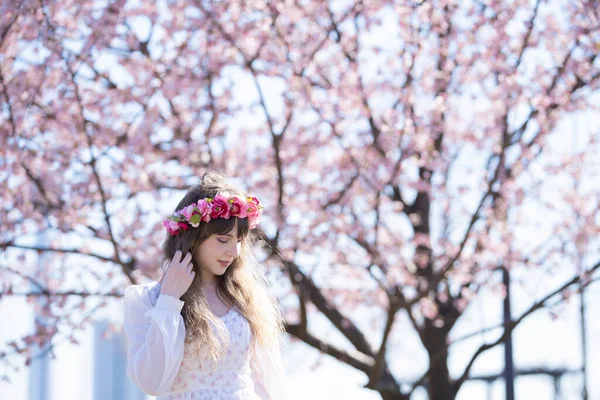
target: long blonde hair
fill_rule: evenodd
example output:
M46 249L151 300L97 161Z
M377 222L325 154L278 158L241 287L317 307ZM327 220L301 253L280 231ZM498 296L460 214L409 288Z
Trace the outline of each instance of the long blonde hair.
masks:
M180 249L183 255L189 251L193 254L196 247L213 234L226 234L234 228L236 219L238 223L238 238L242 238L240 255L233 262L222 276L217 276L217 295L225 303L236 307L249 323L252 334L252 352L259 346L269 355L279 350L284 329L284 320L280 309L276 301L268 292L269 284L260 270L260 265L252 253L252 249L257 239L256 235L249 229L247 219L234 217L227 219L217 218L207 223L201 222L198 228L191 228L174 236L168 235L162 246L164 257L162 261L163 276L176 251ZM205 353L215 366L229 344L229 334L222 320L212 313L206 299L202 283L202 277L197 262L192 259L193 269L196 273L190 288L182 297L184 304L181 312L186 328L186 342L190 344L192 351L196 354ZM186 194L176 207L176 211L205 197L212 197L224 191L246 197L247 193L229 183L224 175L213 172L207 172L200 183L189 188Z

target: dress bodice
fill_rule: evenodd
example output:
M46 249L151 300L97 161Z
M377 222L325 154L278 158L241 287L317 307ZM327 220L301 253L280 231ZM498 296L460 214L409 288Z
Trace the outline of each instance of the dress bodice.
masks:
M254 390L254 385L251 375L250 360L251 354L250 350L252 334L249 323L236 308L232 307L227 314L218 319L223 322L229 333L231 343L226 347L224 355L214 367L206 354L193 354L190 345L186 342L184 346L183 358L179 369L167 396L161 396L160 399L228 400L238 399L243 400L260 400ZM155 304L160 293L160 286L157 285L150 290L151 303Z

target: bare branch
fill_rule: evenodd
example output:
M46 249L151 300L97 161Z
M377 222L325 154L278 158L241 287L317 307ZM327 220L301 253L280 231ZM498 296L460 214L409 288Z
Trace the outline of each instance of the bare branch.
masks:
M460 378L453 384L455 393L457 393L460 388L467 378L474 363L481 354L503 342L510 333L528 316L537 310L543 308L547 302L555 296L561 293L571 285L582 282L582 275L577 275L565 283L555 290L548 294L540 300L536 302L517 319L508 323L503 333L496 341L482 345L474 354L468 364ZM600 269L600 261L583 274L584 275L591 276L596 270ZM586 282L584 286L589 284L591 282Z
M120 265L124 274L126 275L131 283L135 283L135 280L132 275L130 266L122 261L120 254L119 246L114 235L109 213L107 207L108 198L96 166L97 161L93 151L93 147L92 139L87 129L88 125L93 123L86 119L84 113L84 106L79 91L79 87L76 81L76 72L70 67L67 61L67 65L70 71L76 100L79 107L79 112L81 120L81 129L86 138L90 154L90 164L102 199L101 203L103 211L104 217L111 243L112 243L114 252L114 261Z
M282 260L294 278L294 282L302 286L307 292L312 302L350 342L354 345L357 350L374 358L374 352L371 346L357 326L348 318L342 315L335 305L330 302L321 292L308 276L306 276L295 263L286 260Z
M30 246L17 244L11 241L8 242L0 243L0 248L4 249L8 247L17 248L42 252L68 253L81 255L93 257L104 262L115 262L114 258L107 257L96 254L86 252L76 249L55 248L40 246Z
M520 51L517 61L516 60L515 71L519 66L523 58L524 53L529 44L529 39L532 31L535 24L535 20L538 14L538 11L541 0L537 0L534 9L533 14L530 20L526 23L527 31L524 37L523 44Z
M333 346L322 341L305 331L304 331L302 327L298 325L287 324L286 329L287 333L291 334L316 349L322 352L332 356L339 360L360 370L368 375L372 368L372 360L361 353L358 353L353 356Z
M371 372L369 378L370 382L377 382L379 379L383 369L385 365L385 357L387 350L387 344L389 339L390 333L392 329L398 309L400 308L398 303L397 303L392 296L390 299L390 304L388 309L387 320L379 350L375 358L375 363L374 367Z

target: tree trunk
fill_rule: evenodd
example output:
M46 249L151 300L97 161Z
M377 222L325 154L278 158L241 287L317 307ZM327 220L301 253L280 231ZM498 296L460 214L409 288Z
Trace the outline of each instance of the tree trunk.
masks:
M446 328L435 328L429 320L422 334L422 339L429 355L430 365L431 369L427 383L427 388L429 396L429 400L454 400L456 395L450 378L447 364L448 358L445 347L448 331Z

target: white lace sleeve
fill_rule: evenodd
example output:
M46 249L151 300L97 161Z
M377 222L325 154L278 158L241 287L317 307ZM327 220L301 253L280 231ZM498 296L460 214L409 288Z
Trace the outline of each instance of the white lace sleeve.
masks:
M280 350L278 349L269 353L258 347L252 356L250 361L253 381L255 385L255 391L262 400L286 400L287 377L282 363Z
M155 396L159 395L171 387L182 361L185 335L185 328L183 319L180 313L184 302L173 297L161 294L155 302L151 301L149 289L146 285L133 285L126 288L124 294L124 330L126 335L127 351L127 376L132 380L146 393Z

